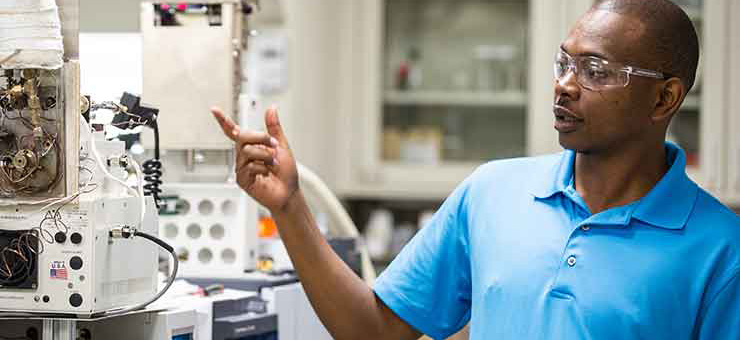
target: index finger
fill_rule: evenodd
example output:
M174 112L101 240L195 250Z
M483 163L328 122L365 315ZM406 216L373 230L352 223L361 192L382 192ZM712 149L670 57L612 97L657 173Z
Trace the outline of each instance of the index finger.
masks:
M240 132L240 128L230 117L226 116L220 108L216 107L212 107L211 111L213 115L219 124L224 134L230 139L236 143Z

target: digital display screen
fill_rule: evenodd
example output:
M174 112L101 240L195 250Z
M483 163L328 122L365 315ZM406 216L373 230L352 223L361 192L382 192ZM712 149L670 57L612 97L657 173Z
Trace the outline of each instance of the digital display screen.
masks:
M171 340L193 340L193 335L192 333L188 333L188 334L177 335L172 337Z

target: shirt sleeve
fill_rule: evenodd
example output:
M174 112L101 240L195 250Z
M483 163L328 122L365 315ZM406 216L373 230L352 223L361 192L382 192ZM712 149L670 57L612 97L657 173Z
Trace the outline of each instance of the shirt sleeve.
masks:
M719 292L712 300L706 310L703 317L700 321L698 339L703 340L735 340L740 339L740 270L738 270L732 278L723 286Z
M464 327L470 319L471 285L471 276L468 235L467 208L466 204L470 182L469 177L448 198L434 215L429 223L420 230L376 281L374 288L375 294L393 311L402 319L415 329L435 339L443 339L453 334Z

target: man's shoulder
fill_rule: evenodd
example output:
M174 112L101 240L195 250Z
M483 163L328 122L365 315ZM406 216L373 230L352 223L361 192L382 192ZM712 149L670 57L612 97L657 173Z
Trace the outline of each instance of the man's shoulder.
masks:
M467 179L465 185L473 196L479 198L494 199L494 197L506 197L510 198L527 193L535 192L540 187L555 180L555 175L562 159L562 153L541 156L514 158L490 161L478 167Z
M703 189L699 188L697 195L695 206L687 223L698 226L702 226L709 229L708 231L713 234L713 236L726 238L735 243L740 251L740 216Z
M715 296L726 284L740 273L740 216L723 204L709 193L699 188L694 208L687 223L685 233L690 234L694 244L698 244L705 252L695 254L711 262L710 268L715 278L713 286L707 289L708 295Z
M533 179L533 176L539 176L552 175L554 167L558 166L562 158L562 153L558 153L531 157L524 157L496 160L488 162L482 165L473 173L472 177L476 180L482 180L494 178L514 180L520 178L526 178Z
M709 250L713 255L707 254L711 257L724 263L723 267L727 268L734 271L740 270L740 216L730 209L721 203L717 199L707 192L700 188L698 192L695 205L686 226L686 234L695 235L691 238L706 246L703 248Z

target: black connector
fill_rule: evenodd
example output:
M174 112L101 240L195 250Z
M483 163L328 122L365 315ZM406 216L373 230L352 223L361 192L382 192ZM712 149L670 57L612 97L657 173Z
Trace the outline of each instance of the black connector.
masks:
M124 112L120 112L115 115L111 124L122 129L131 129L140 125L145 125L152 128L155 126L157 117L159 113L159 109L147 106L143 106L141 103L141 98L127 92L124 92L119 103L126 108ZM132 119L135 117L139 118L136 120Z
M132 228L128 226L123 226L121 227L116 227L110 230L109 233L109 237L114 238L119 238L128 239L135 235L135 230Z
M160 207L160 195L162 191L159 187L162 183L162 164L159 157L160 152L159 141L159 130L157 120L159 109L141 105L141 98L127 92L124 92L119 103L125 107L124 112L120 112L113 117L112 125L122 129L131 129L137 126L144 125L153 129L155 142L154 149L154 158L143 163L142 170L145 175L144 179L147 183L144 187L146 196L153 196L156 206Z

